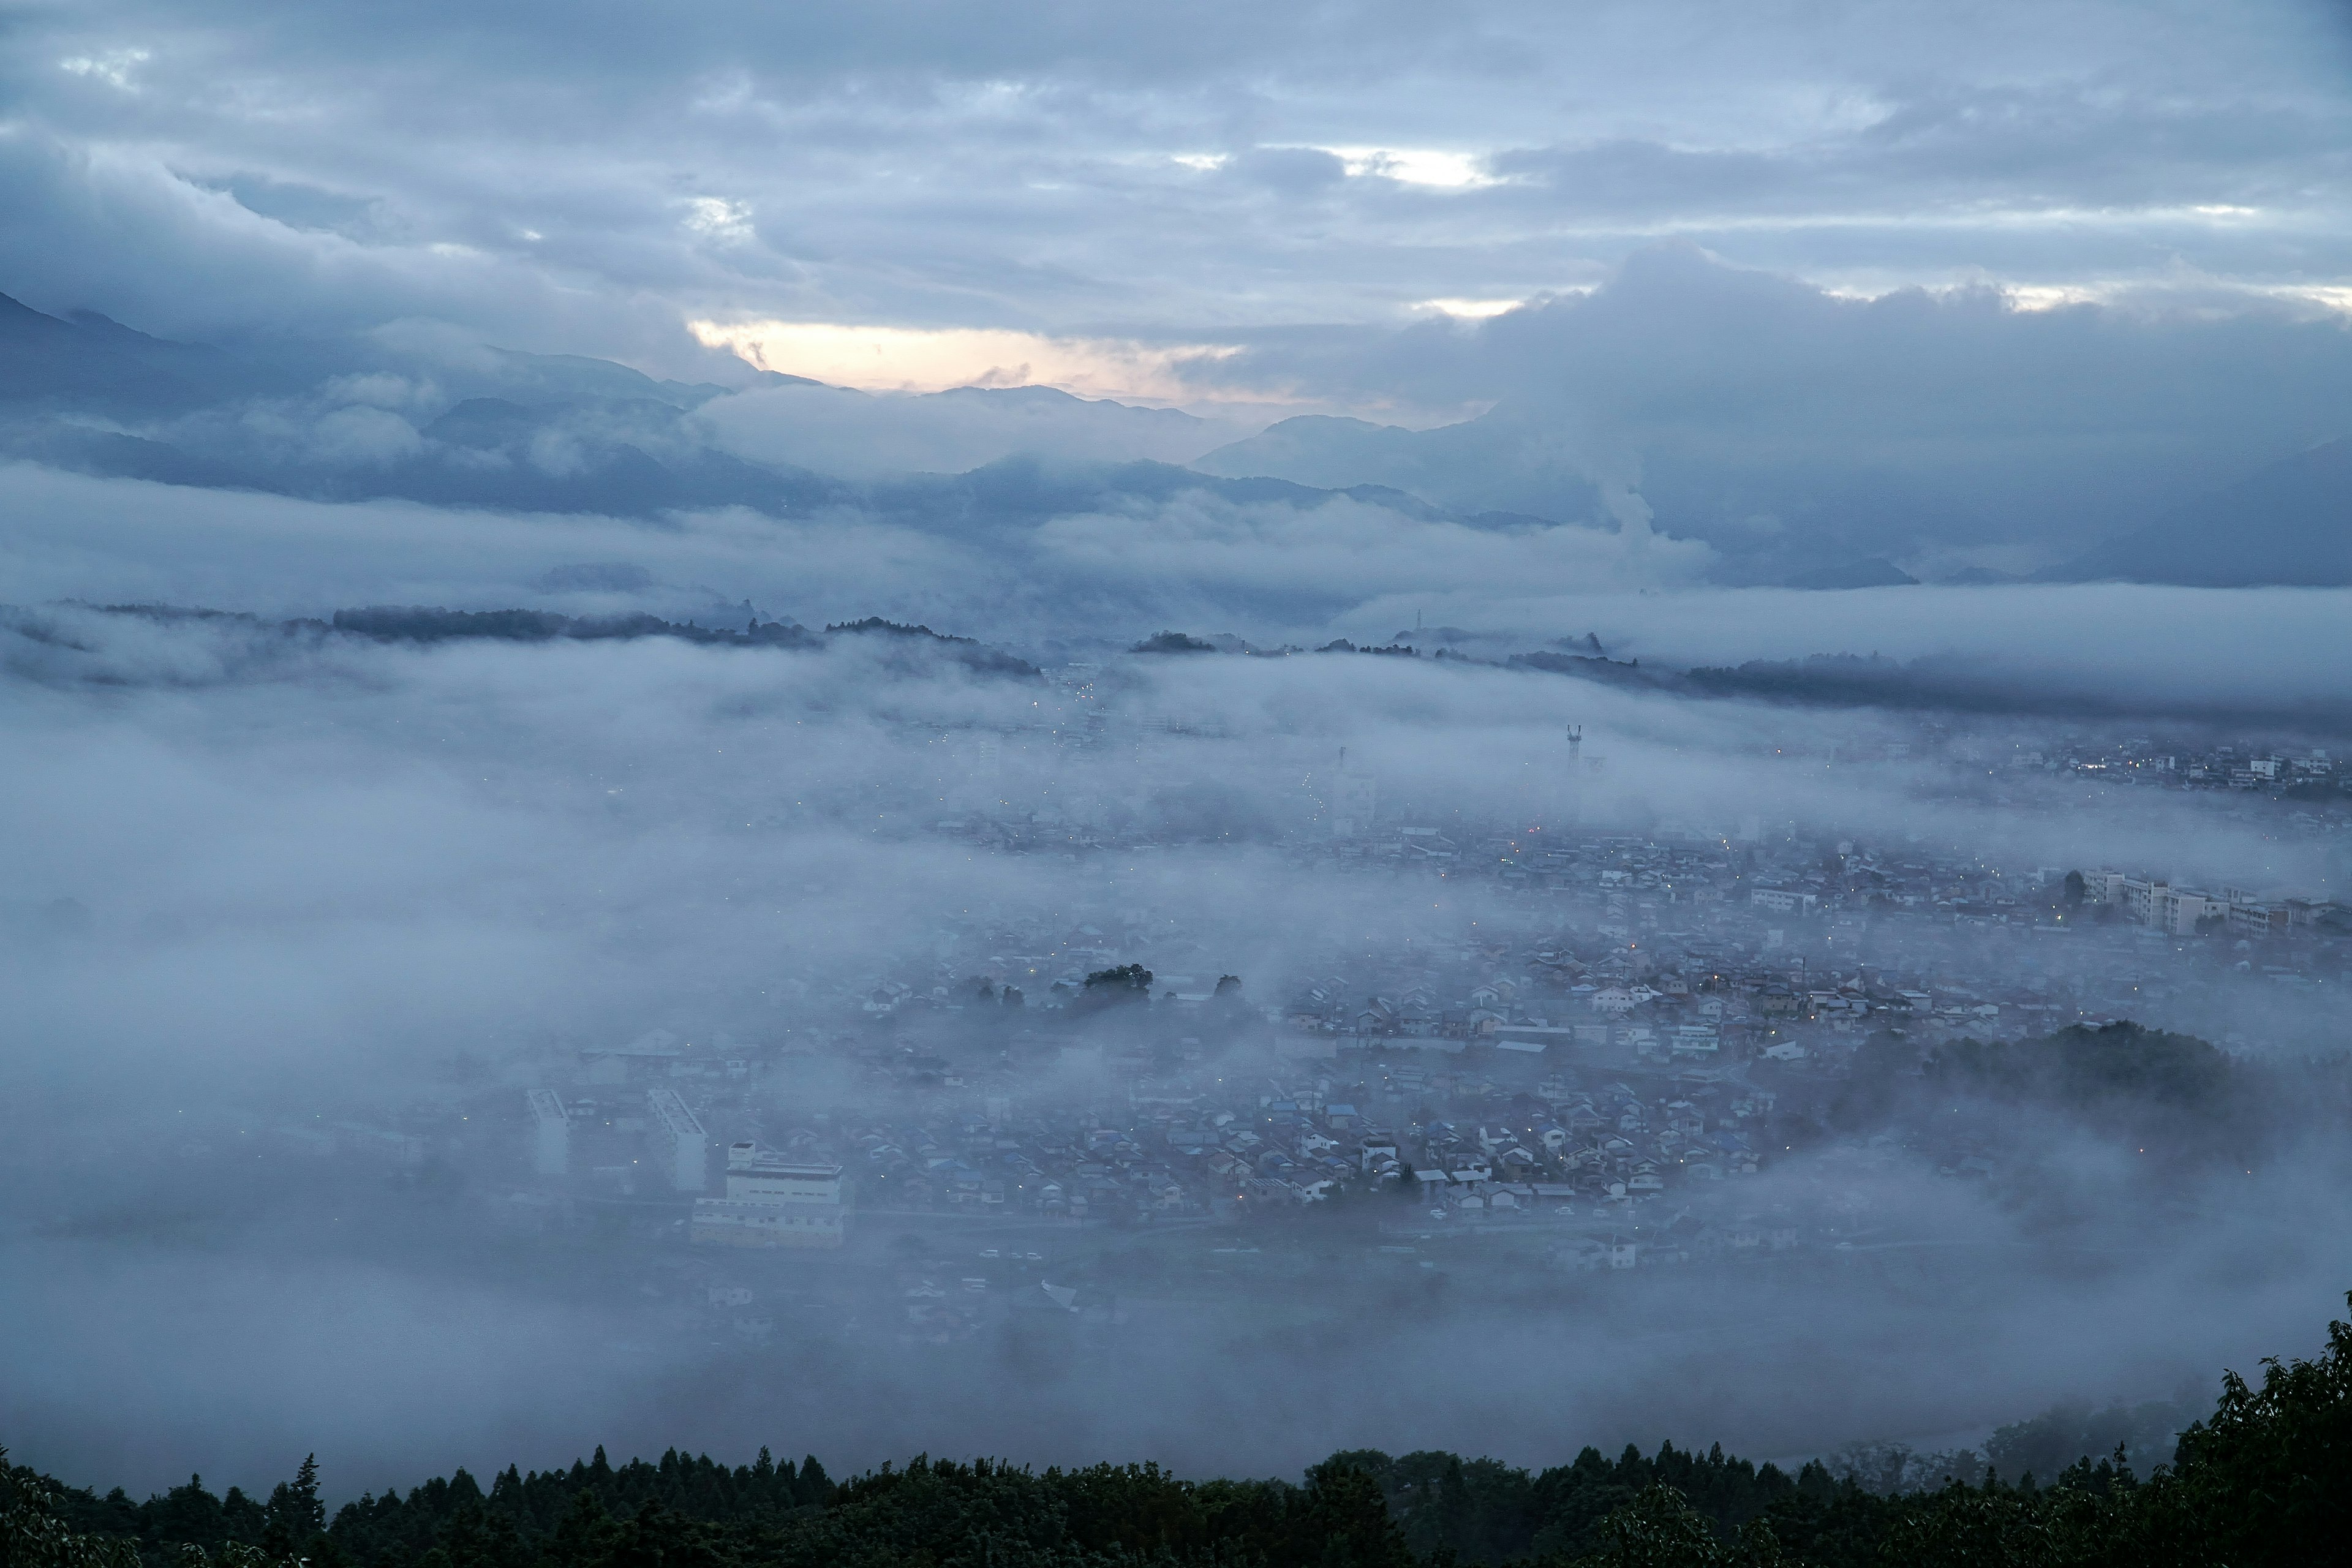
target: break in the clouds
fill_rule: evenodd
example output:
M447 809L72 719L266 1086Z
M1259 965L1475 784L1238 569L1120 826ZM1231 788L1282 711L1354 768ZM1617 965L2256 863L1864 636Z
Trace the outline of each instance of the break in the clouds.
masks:
M521 347L595 353L678 370L698 357L685 322L741 336L760 324L1027 334L1056 348L1061 374L1160 375L1171 354L1230 348L1297 323L1392 324L1591 288L1632 252L1670 237L1849 292L1990 280L2036 304L2151 289L2340 307L2347 297L2347 23L2324 0L2239 5L1670 5L991 6L913 0L860 7L546 5L153 5L131 2L20 10L0 48L0 278L37 305L92 308L170 334L361 329L407 317L449 321ZM899 358L932 368L971 344L898 338ZM922 384L925 371L886 363L880 384Z

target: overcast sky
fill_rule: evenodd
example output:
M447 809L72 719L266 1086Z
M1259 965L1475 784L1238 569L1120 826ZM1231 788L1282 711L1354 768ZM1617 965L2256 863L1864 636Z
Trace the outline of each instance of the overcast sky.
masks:
M0 42L0 288L47 310L89 305L152 331L194 336L435 321L527 349L601 353L673 374L709 363L689 329L840 382L944 384L985 373L1178 397L1201 389L1187 352L1297 345L1596 285L1630 254L1671 240L1842 292L1994 282L2030 304L2158 292L2206 308L2352 309L2346 199L2352 12L2326 0L1948 5L1171 4L621 4L164 5L85 0L16 7ZM1259 353L1239 395L1284 395L1284 369Z

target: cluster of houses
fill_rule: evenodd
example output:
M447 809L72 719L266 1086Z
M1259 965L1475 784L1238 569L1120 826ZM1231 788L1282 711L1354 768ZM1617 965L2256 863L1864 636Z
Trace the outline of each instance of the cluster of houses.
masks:
M2021 752L2019 765L2069 771L2079 776L2158 787L2308 795L2335 790L2344 778L2328 749L2289 751L2259 745L2210 744L2200 749L2164 745L2147 737L2128 737L2103 743L2079 742L2060 751Z
M1862 925L1764 926L1750 904L1681 900L1695 874L1686 848L1616 837L1580 841L1607 885L1582 921L1537 921L1415 942L1411 952L1330 952L1331 970L1297 985L1280 1007L1225 1006L1209 1028L1213 982L1158 975L1144 1027L1097 1039L1078 1014L1056 1010L1052 983L1067 971L1196 945L1150 908L1096 912L1064 929L997 918L982 929L997 963L925 987L919 975L863 988L893 999L847 1032L804 1034L801 1052L834 1050L860 1064L877 1106L937 1094L963 1107L953 1115L855 1117L824 1124L775 1121L761 1052L720 1035L697 1047L667 1034L591 1054L582 1107L625 1100L607 1081L656 1082L695 1101L722 1131L762 1141L785 1163L839 1166L863 1208L1006 1214L1073 1220L1195 1215L1390 1192L1425 1214L1471 1219L1636 1200L1756 1173L1769 1160L1774 1091L1759 1070L1832 1080L1861 1039L1890 1028L1924 1046L1960 1036L2012 1037L2126 1015L2155 1023L2185 957L2147 947L2147 926L2084 915L2165 886L2105 871L2025 877L2012 894L1999 868L1930 859L1917 863L1938 899L1983 905L2006 898L2046 915L2031 927L1917 921L1890 898ZM2291 903L2283 937L2263 950L2288 962L2239 971L2271 981L2343 955L2319 904ZM1843 845L1826 858L1841 874L1901 890L1913 863ZM958 1058L955 1027L977 1005L1006 1048L982 1061ZM1040 1062L1085 1063L1081 1090L1039 1094L1027 1071ZM1003 990L1034 973L1047 980L1043 1000L1008 1026ZM936 973L968 970L978 943L957 941ZM1774 874L1771 857L1743 851L1739 876Z
M695 1206L695 1238L748 1245L837 1245L841 1198L827 1196L801 1221L747 1191L758 1180L827 1183L852 1191L860 1212L954 1212L1073 1221L1217 1215L1325 1202L1389 1202L1399 1220L1484 1219L1566 1207L1606 1215L1668 1190L1737 1180L1759 1171L1776 1092L1724 1072L1696 1069L1634 1080L1553 1069L1530 1088L1522 1074L1463 1071L1402 1059L1373 1064L1351 1085L1324 1074L1304 1080L1208 1070L1134 1083L1092 1105L1017 1099L1011 1082L980 1085L980 1109L914 1118L846 1116L789 1120L715 1100L700 1114L714 1125L759 1122L765 1142L738 1141L730 1151L726 1197L702 1197ZM812 1223L832 1227L810 1237L761 1230Z
M1646 1092L1620 1079L1580 1088L1575 1075L1554 1071L1535 1089L1505 1096L1479 1079L1399 1065L1381 1069L1382 1091L1396 1103L1463 1108L1410 1124L1407 1142L1419 1155L1408 1173L1417 1187L1412 1201L1431 1218L1481 1220L1559 1209L1607 1217L1674 1188L1695 1187L1758 1173L1761 1145L1777 1100L1776 1092L1726 1075L1696 1071L1650 1082Z
M2010 865L1902 842L1820 841L1750 818L1731 833L1471 832L1370 824L1347 842L1299 847L1301 857L1371 856L1393 840L1399 868L1429 860L1450 879L1481 878L1529 894L1514 921L1489 920L1491 936L1427 931L1383 953L1332 942L1328 960L1307 946L1305 976L1250 975L1252 998L1282 1004L1273 1022L1300 1052L1417 1041L1435 1049L1563 1050L1690 1063L1813 1054L1801 1025L2016 1033L2110 1014L2146 998L2146 962L2116 960L2097 938L2113 925L2168 941L2215 938L2203 956L2266 975L2340 969L2352 941L2352 911L2310 889L2226 886L2210 892L2133 872ZM1111 900L1059 920L1000 910L944 921L891 972L779 983L805 1010L850 1009L868 1022L890 1025L971 1012L976 978L1003 1002L1049 1010L1075 996L1089 972L1139 960L1155 972L1157 1000L1181 1007L1204 1003L1238 959L1195 914ZM2046 944L2022 951L1985 946L2005 940Z
M864 1073L856 1100L904 1107L933 1095L957 1111L810 1121L777 1117L773 1046L656 1033L588 1053L573 1100L551 1114L534 1100L542 1147L551 1127L604 1126L675 1150L681 1111L785 1164L838 1168L858 1207L1087 1219L1189 1216L1388 1193L1423 1215L1471 1220L1641 1200L1753 1174L1769 1161L1775 1081L1832 1082L1861 1039L1893 1029L1923 1047L1957 1037L2014 1037L2123 1016L2175 1026L2164 1010L2216 985L2304 982L2346 956L2326 903L2224 889L2227 909L2284 910L2258 943L2181 942L2142 910L2186 891L2110 870L2011 877L1997 868L1835 845L1805 871L1790 856L1715 847L1717 870L1747 879L1819 877L1832 901L1867 883L1883 896L1865 921L1842 926L1832 903L1807 922L1724 899L1685 900L1708 857L1688 846L1592 835L1575 847L1597 880L1583 917L1499 922L1382 952L1328 944L1328 971L1297 984L1280 1006L1228 1005L1207 976L1156 974L1145 1024L1103 1037L1055 1002L1054 981L1139 954L1198 959L1200 943L1151 907L1096 910L1066 926L1003 916L943 932L936 970L861 986L849 1027L801 1033L795 1052L845 1057ZM1938 905L2034 910L2032 924L1920 921L1902 900L1915 874ZM984 1059L958 1055L957 1028L980 1006L997 1033ZM761 1226L719 1223L729 1194L697 1234L738 1241ZM1042 999L1008 1012L1006 990L1039 977ZM1075 1090L1065 1074L1031 1078L1036 1064L1085 1065ZM635 1158L619 1168L624 1183L647 1179Z
M1726 832L1439 829L1383 810L1367 778L1344 774L1333 795L1346 828L1288 846L1295 857L1357 867L1370 890L1438 874L1527 897L1383 948L1311 933L1286 953L1292 973L1257 973L1231 998L1219 977L1244 964L1204 920L1132 893L1056 912L990 905L912 933L886 968L779 978L774 994L794 1043L664 1034L592 1052L557 1121L654 1141L653 1163L681 1162L681 1110L769 1166L839 1171L841 1226L860 1211L969 1212L1076 1222L1192 1217L1364 1201L1411 1225L1496 1226L1563 1212L1610 1229L1566 1242L1571 1267L1775 1249L1784 1231L1727 1196L1772 1163L1776 1099L1822 1098L1860 1041L1891 1029L1923 1047L1960 1036L2016 1037L2125 1016L2223 1039L2245 988L2325 984L2347 978L2352 926L2344 908L2307 889L2226 885L2210 891L2130 870L2006 865L1902 835L1880 843L1822 839L1751 817ZM2266 752L2155 759L2126 746L2109 752L2018 755L2013 764L2199 787L2308 791L2336 779L2328 758ZM744 1207L730 1171L698 1197L697 1238L741 1244L794 1216ZM1129 963L1152 972L1147 1008L1107 1030L1074 1004L1089 974ZM829 1119L778 1089L779 1051L834 1059ZM1008 835L971 817L952 826L1014 853L1088 847L1039 819ZM1957 1179L1984 1174L1985 1153L1956 1150L1945 1163ZM619 1180L646 1180L635 1158Z

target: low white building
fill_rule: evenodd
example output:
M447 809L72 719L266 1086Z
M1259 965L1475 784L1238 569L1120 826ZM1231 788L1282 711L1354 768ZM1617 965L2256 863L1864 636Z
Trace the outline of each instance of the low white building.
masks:
M697 1199L690 1233L693 1242L749 1247L835 1249L843 1245L845 1206L841 1166L826 1163L792 1163L759 1150L753 1143L739 1142L729 1147L725 1197Z

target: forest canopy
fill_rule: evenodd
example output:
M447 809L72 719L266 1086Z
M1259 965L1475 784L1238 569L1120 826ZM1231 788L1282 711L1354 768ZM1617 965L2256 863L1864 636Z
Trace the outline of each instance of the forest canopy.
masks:
M2259 1384L2227 1373L2213 1412L2181 1433L2172 1460L2138 1476L2126 1455L2077 1458L2052 1476L1997 1474L1881 1492L1811 1461L1795 1474L1710 1451L1582 1452L1570 1464L1536 1472L1446 1453L1338 1452L1300 1481L1182 1479L1147 1463L1038 1470L995 1462L917 1459L835 1483L814 1457L732 1467L676 1452L614 1467L602 1448L566 1470L499 1472L487 1489L463 1469L408 1490L367 1494L326 1516L313 1460L259 1501L234 1488L216 1497L197 1478L146 1500L68 1488L0 1458L0 1568L277 1568L298 1560L324 1568L762 1568L920 1564L944 1568L1082 1568L1137 1563L1399 1568L1517 1563L1550 1568L1765 1568L1769 1565L2163 1565L2259 1568L2332 1561L2352 1522L2352 1323L2333 1321L2319 1357L2266 1361Z

